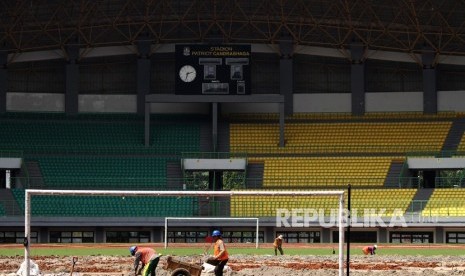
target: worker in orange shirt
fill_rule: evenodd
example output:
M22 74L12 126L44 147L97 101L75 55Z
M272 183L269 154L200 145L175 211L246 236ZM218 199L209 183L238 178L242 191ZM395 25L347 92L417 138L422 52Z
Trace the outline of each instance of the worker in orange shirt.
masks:
M225 266L229 259L229 255L224 243L222 239L222 235L220 231L218 230L214 230L212 234L212 236L214 239L214 249L213 256L209 258L208 257L207 263L211 264L211 265L215 266L214 272L216 276L223 276L223 271Z
M374 255L376 254L377 246L375 243L373 246L367 246L363 247L362 252L363 250L364 255Z
M131 246L129 250L131 255L135 257L134 264L134 276L136 276L141 273L142 276L156 276L155 271L159 261L160 255L156 253L154 249L147 247ZM139 270L139 266L140 262L142 265Z
M277 255L277 251L279 250L280 254L283 255L282 242L283 244L283 237L284 236L280 235L276 238L275 237L274 243L273 243L275 255Z

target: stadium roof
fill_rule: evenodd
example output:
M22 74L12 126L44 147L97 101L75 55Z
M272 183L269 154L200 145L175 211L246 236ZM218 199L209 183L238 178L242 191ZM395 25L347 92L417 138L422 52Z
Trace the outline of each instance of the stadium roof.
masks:
M412 54L428 51L443 55L465 55L465 0L300 0L235 0L177 0L5 0L0 2L0 49L12 53L41 50L64 49L67 44L77 44L81 47L91 47L118 45L131 45L142 39L147 39L155 43L203 43L207 42L276 44L280 41L292 39L295 44L333 48L348 48L353 41L367 45L369 49L400 52Z

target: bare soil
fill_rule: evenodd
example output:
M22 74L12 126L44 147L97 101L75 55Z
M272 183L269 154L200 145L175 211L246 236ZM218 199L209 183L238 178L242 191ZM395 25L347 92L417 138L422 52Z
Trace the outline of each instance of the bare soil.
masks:
M422 275L426 276L447 275L465 275L465 256L395 256L391 255L387 256L380 255L368 256L351 256L350 269L350 274L355 276L366 275L388 276L397 275ZM239 276L257 276L261 275L272 276L325 276L338 275L338 255L318 256L285 256L262 255L258 256L244 255L232 255L228 264L232 270L224 275ZM85 256L78 258L74 268L73 276L102 276L131 275L133 258L129 256L125 257L111 256ZM45 256L32 258L34 262L38 264L43 276L61 276L70 275L72 263L72 257ZM23 256L8 257L0 256L0 276L14 276L23 261ZM166 262L166 256L162 256L160 263L157 269L157 276L170 276L170 271L163 268ZM175 259L198 264L202 263L201 256L174 256ZM214 275L203 273L201 275Z

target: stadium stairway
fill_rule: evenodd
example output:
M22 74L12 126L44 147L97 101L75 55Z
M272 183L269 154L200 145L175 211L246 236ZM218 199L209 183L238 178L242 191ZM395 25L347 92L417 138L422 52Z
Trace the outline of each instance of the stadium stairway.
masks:
M393 159L391 162L384 184L384 186L389 188L393 187L397 187L400 185L399 184L397 180L400 175L405 161L400 159Z
M212 128L210 124L211 123L201 123L200 126L200 150L203 152L212 152L213 150L213 142L211 138L212 138Z
M246 188L249 189L259 189L263 187L264 162L255 162L253 163L248 163L247 167L246 178Z
M0 202L3 207L3 211L4 215L9 216L15 216L22 215L17 212L22 209L20 209L20 207L17 202L10 189L2 189L0 192Z
M183 182L182 177L183 179L180 162L167 162L166 167L167 185L167 189L170 190L182 190L183 188Z
M230 152L230 141L229 136L230 138L230 132L229 123L226 121L222 120L222 121L218 123L218 137L217 135L218 143L218 147L217 151L220 152Z
M454 121L444 142L442 149L445 153L448 153L448 156L452 156L453 152L456 151L458 146L465 131L465 118L456 118Z
M194 204L197 203L198 207L198 213L193 214L202 217L209 217L213 216L220 217L230 217L231 215L230 208L231 210L231 201L229 197L198 197L194 199ZM194 208L195 213L196 208Z
M43 177L42 170L41 170L39 162L34 160L27 160L24 162L25 166L25 171L21 170L18 176L20 180L17 181L21 181L23 179L28 179L29 184L25 183L21 183L19 182L15 183L14 187L17 188L25 188L23 189L29 188L40 189L45 187L45 183Z
M418 189L412 200L412 201L408 207L406 212L411 213L421 213L425 207L432 194L434 190L435 189L425 188L423 189Z

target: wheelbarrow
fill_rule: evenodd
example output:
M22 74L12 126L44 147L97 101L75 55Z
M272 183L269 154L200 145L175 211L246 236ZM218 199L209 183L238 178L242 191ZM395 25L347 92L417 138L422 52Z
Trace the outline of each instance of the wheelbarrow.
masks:
M172 271L171 276L200 276L203 269L202 265L188 263L183 261L177 260L170 256L168 256L165 264L163 268L166 270Z

